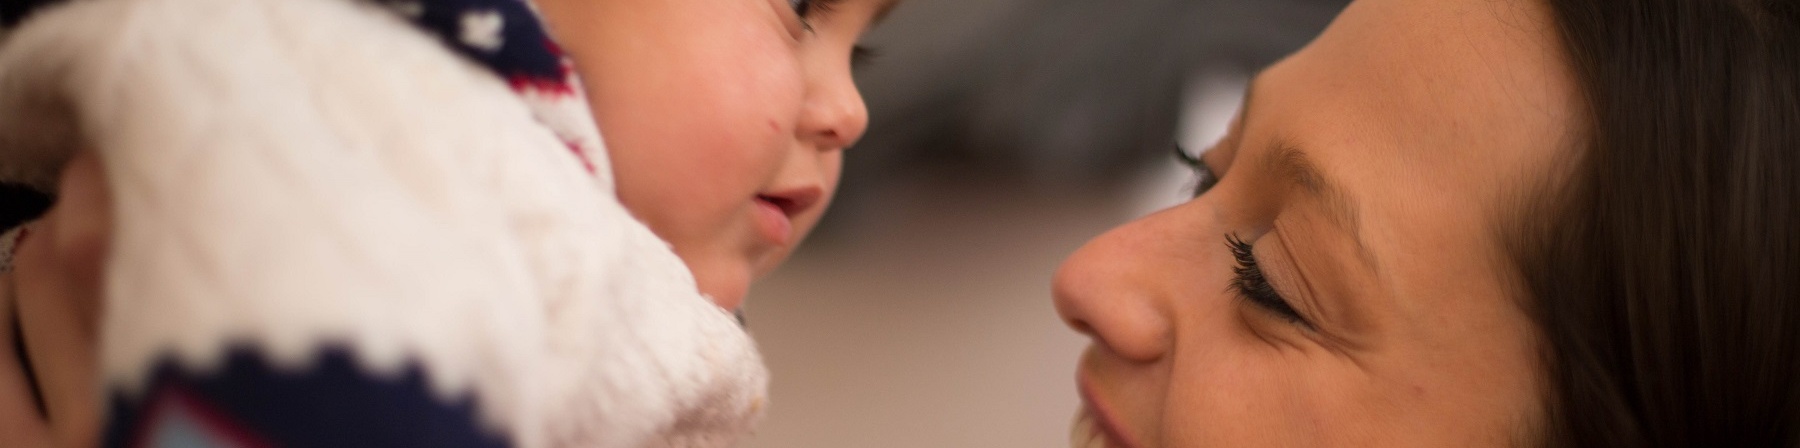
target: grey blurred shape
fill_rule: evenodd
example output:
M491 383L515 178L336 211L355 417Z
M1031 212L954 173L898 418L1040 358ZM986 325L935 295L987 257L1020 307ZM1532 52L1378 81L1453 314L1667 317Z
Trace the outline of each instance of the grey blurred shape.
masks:
M1183 85L1195 72L1212 67L1253 71L1306 44L1348 1L1339 0L907 0L864 41L882 52L873 64L859 69L858 78L873 116L869 133L848 155L842 207L854 209L861 193L901 179L965 176L1023 179L1036 184L1096 185L1116 182L1155 157L1166 157L1174 139Z

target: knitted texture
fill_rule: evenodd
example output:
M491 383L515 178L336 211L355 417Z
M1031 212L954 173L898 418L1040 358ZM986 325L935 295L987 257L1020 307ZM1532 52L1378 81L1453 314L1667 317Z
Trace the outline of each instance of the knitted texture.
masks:
M375 375L396 376L415 364L432 390L447 402L473 398L481 420L516 446L726 446L745 434L761 411L768 376L750 339L731 316L702 296L680 258L616 200L601 140L572 124L591 124L582 101L523 91L383 7L346 0L83 0L40 10L0 42L0 180L52 188L57 170L77 147L97 151L109 176L115 219L100 332L104 388L127 397L144 394L151 368L167 358L200 372L219 365L230 347L252 347L279 369L308 370L324 346L345 346L359 367Z

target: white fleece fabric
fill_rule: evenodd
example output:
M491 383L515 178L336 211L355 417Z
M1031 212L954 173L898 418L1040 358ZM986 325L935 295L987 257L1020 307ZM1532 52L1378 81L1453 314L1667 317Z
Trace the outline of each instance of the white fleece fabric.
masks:
M604 152L593 155L594 176L503 81L378 7L350 0L78 0L41 11L0 41L0 179L52 189L59 168L78 147L98 152L108 176L117 220L105 277L100 359L106 389L141 393L151 364L172 357L193 368L217 364L228 345L255 347L279 365L305 367L324 344L345 345L369 371L397 374L407 362L421 365L441 398L475 397L485 423L523 447L728 446L749 431L763 407L768 375L750 338L730 315L700 294L690 273L664 242L628 213L615 196Z

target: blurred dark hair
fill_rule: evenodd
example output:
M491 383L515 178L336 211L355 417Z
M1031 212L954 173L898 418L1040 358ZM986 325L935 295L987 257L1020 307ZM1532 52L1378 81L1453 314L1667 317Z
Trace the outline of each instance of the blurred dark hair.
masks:
M52 198L47 194L25 185L8 183L0 183L0 232L5 232L43 214L52 203Z
M1532 311L1543 332L1548 385L1545 417L1535 429L1549 447L1719 446L1800 447L1800 145L1800 0L1550 0L1590 121L1580 133L1584 146L1564 184L1548 191L1523 218L1527 231L1512 240L1512 255L1533 300Z

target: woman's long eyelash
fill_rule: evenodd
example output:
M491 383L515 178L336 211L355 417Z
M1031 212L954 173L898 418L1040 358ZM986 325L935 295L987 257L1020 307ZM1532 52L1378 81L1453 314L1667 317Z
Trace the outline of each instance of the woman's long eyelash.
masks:
M1219 178L1213 170L1200 158L1188 152L1178 144L1174 146L1175 155L1179 162L1189 167L1194 171L1196 178L1190 192L1192 197L1198 197L1208 191L1218 183Z
M1233 272L1235 276L1230 286L1239 296L1264 309L1292 323L1311 328L1310 324L1271 286L1258 264L1253 252L1253 246L1239 238L1234 234L1229 234L1225 237L1228 246L1236 262Z

